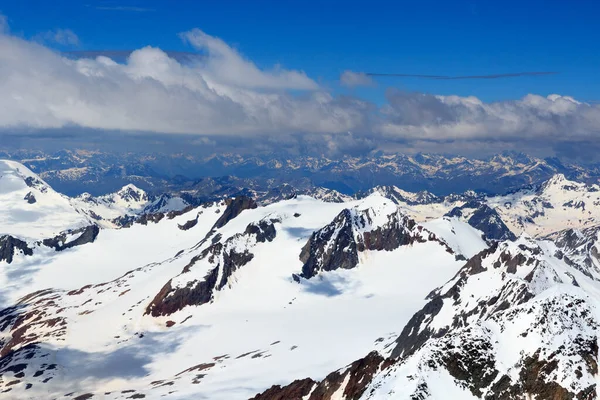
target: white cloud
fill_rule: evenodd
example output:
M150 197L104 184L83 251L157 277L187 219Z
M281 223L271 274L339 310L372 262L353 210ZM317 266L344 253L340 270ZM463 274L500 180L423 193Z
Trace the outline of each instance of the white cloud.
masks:
M600 106L578 102L570 96L551 95L546 97L530 94L519 100L485 103L474 97L442 96L394 91L388 91L388 104L381 109L385 116L380 127L381 133L390 138L439 140L474 139L514 139L583 140L600 136Z
M107 58L70 60L38 44L7 35L0 35L0 127L58 128L71 125L100 129L132 130L171 133L221 134L308 132L340 132L363 123L365 105L360 101L341 101L320 90L316 84L303 73L280 68L268 71L260 70L219 39L195 31L186 35L200 47L204 46L208 51L208 58L202 64L184 65L169 57L160 49L148 47L133 52L125 64L118 64ZM289 94L285 89L312 89L301 96Z
M190 43L207 55L194 64L178 62L158 48L146 47L134 51L123 65L103 56L92 59L69 60L41 44L0 33L0 129L25 127L40 129L76 126L95 129L207 135L264 135L281 140L288 134L321 134L332 146L346 149L355 145L375 147L377 142L415 140L436 141L459 140L483 141L487 139L510 140L581 140L598 139L600 135L600 106L582 103L568 96L551 95L547 97L530 95L518 100L486 103L474 97L440 96L389 90L386 105L379 107L357 98L334 96L301 71L277 67L262 70L222 40L196 29L181 35ZM356 84L362 76L347 71Z
M80 43L79 37L70 29L62 29L57 29L40 33L34 36L33 40L44 43L54 43L65 46L78 46Z
M350 87L365 86L374 86L376 85L373 79L363 72L355 72L347 70L341 74L340 79L340 83L344 86Z
M211 36L198 29L195 29L180 35L197 49L206 52L208 56L204 70L207 77L221 83L248 88L288 89L317 90L319 86L303 72L286 70L278 66L269 71L261 71L250 61L244 59L240 54L221 39Z

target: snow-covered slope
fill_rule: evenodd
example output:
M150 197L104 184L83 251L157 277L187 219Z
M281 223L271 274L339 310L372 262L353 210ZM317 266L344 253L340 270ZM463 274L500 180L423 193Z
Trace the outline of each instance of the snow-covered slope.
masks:
M260 400L283 398L298 400L303 399L399 399L597 399L598 361L598 341L600 286L584 272L555 256L557 249L555 243L536 240L524 235L514 242L496 244L471 258L452 279L428 296L429 302L410 319L394 342L378 353L371 353L341 369L330 374L320 382L311 380L295 381L284 387L275 386L254 398Z
M539 187L526 190L521 190L509 195L489 198L488 203L491 207L495 208L512 231L518 233L525 231L534 236L543 236L561 230L569 228L580 228L598 224L600 217L600 185L588 185L567 180L563 175L556 175Z
M562 175L558 174L542 184L537 186L527 187L502 196L489 196L479 195L473 192L451 195L442 198L426 193L409 193L393 186L373 188L372 192L378 192L394 201L406 213L419 222L440 218L445 215L456 217L482 231L487 238L497 240L514 239L515 235L525 232L532 236L540 237L566 229L579 229L600 224L600 186L595 184L589 185L568 180Z
M171 392L171 398L245 399L266 388L274 381L284 382L302 373L317 377L381 345L392 336L398 321L406 321L422 304L432 285L440 284L454 275L463 263L446 241L402 215L392 201L377 195L349 203L327 203L303 196L261 207L243 199L188 212L172 220L165 219L151 225L111 231L113 239L101 234L96 242L59 254L51 263L28 270L16 289L6 292L6 302L16 306L2 311L2 355L4 359L2 390L10 388L13 398L89 393L106 398L125 398L134 394L154 399ZM356 263L347 269L321 270L310 276L293 279L302 273L307 259L320 253L316 250L301 255L308 242L322 248L315 235L346 213L352 215ZM85 262L86 258L111 266L108 270ZM198 217L196 225L186 231L180 228ZM166 241L171 232L180 232L181 239ZM117 250L129 242L131 249ZM19 268L19 262L13 262L11 268ZM88 278L82 268L91 269ZM346 249L337 247L338 256ZM113 262L105 254L114 254ZM68 281L60 276L74 276Z
M590 399L596 397L600 292L599 235L595 199L597 187L575 184L558 177L538 188L522 190L501 198L468 193L438 198L425 193L413 194L394 187L380 187L355 200L331 191L314 190L315 199L283 186L260 201L241 195L195 207L168 195L153 199L131 184L108 196L68 198L57 193L34 174L17 163L4 163L0 180L5 234L0 235L0 398L21 399L249 399L276 400L439 399ZM10 220L37 203L39 221L30 226L22 219ZM563 205L581 197L591 217L582 219L582 205ZM545 215L531 215L539 204L547 210Z
M11 161L0 160L0 235L8 234L28 240L34 240L52 237L63 231L72 228L80 228L89 224L88 219L76 211L68 198L56 192L45 182L21 164Z
M135 216L147 213L163 213L171 211L179 211L184 209L190 205L181 198L162 195L155 199L151 199L146 192L132 184L128 184L115 193L95 197L87 193L71 199L71 203L77 211L104 227L112 228L120 226L114 221L127 216Z

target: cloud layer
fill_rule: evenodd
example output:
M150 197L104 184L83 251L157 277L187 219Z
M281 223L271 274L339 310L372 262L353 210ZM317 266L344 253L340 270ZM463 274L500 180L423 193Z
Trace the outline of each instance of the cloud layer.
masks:
M567 96L547 96L529 95L517 100L486 103L474 97L440 96L387 89L385 105L378 106L356 97L335 95L303 72L278 66L263 70L225 42L198 29L183 33L181 37L204 56L188 62L181 61L158 48L146 47L133 51L122 64L104 56L72 60L35 41L24 40L8 33L5 20L0 15L0 129L34 128L39 130L78 127L95 129L222 136L267 137L271 140L294 141L301 135L334 149L358 147L377 148L379 143L415 141L445 142L449 141L522 140L580 141L600 139L600 105L586 104ZM78 44L78 37L68 29L45 33L46 40L64 44ZM348 86L368 85L373 83L368 75L345 71L340 82Z
M54 30L49 31L38 34L32 39L42 43L54 44L53 43L65 46L78 46L80 43L79 38L72 30L68 29L63 29L59 28Z

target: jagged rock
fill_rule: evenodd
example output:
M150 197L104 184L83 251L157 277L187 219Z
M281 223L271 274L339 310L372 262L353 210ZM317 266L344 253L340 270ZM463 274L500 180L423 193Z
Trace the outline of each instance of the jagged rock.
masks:
M162 220L165 216L165 214L161 212L156 212L158 213L151 213L143 214L136 219L135 218L135 222L143 225L147 225L149 221L150 222L157 223Z
M552 240L560 250L559 258L564 260L567 264L593 279L600 280L600 225L582 229L568 229L554 233L543 238L551 241Z
M283 387L279 385L275 385L264 392L256 395L251 400L302 400L307 399L306 395L310 395L312 388L318 383L309 378L306 378L301 380L297 380Z
M33 204L37 201L33 193L31 192L29 192L25 195L24 200L26 200L29 204Z
M302 277L309 279L314 276L320 271L329 271L337 269L350 269L355 267L358 262L358 252L352 226L352 214L350 210L344 209L329 225L313 233L303 248L300 254L300 259L304 264L302 268Z
M154 316L169 315L189 305L201 305L211 301L214 292L222 289L226 286L231 275L237 270L251 261L255 257L249 250L258 243L271 242L276 236L276 230L274 224L281 221L275 218L269 218L248 225L243 233L239 233L229 238L223 244L220 239L215 241L199 255L195 256L184 269L178 278L183 279L196 263L205 260L213 267L209 271L202 280L189 280L185 286L173 287L173 280L167 282L147 307L145 313ZM245 247L243 251L239 251L239 244Z
M213 227L213 229L217 229L222 227L228 223L231 220L239 215L243 211L247 209L253 209L257 207L256 202L252 199L246 196L239 196L233 199L229 199L225 202L227 203L227 207L221 216L216 222Z
M472 200L459 207L456 207L446 214L446 216L453 217L462 217L470 211L470 216L467 220L468 224L483 232L485 239L498 241L511 240L515 240L516 236L507 226L496 211L487 205L478 201Z
M54 248L57 251L62 251L77 246L89 243L94 242L100 231L99 227L95 225L90 225L90 226L58 235L50 239L44 239L42 242L45 246ZM75 235L81 233L78 237L66 243L67 238L67 234L71 235Z
M276 233L274 223L282 222L278 219L272 219L268 220L262 220L257 223L252 223L248 225L244 233L248 235L256 235L256 241L262 243L266 242L270 242L275 239Z
M309 279L322 271L330 271L338 269L352 269L358 264L358 253L368 250L379 251L392 251L401 246L429 240L436 241L445 247L447 251L453 254L452 250L432 233L417 225L414 220L400 213L396 210L385 217L385 222L379 226L372 226L375 217L373 209L358 210L344 209L331 223L319 230L314 232L302 249L299 257L303 264L301 277Z
M183 225L179 225L178 223L178 228L185 231L190 229L197 225L198 221L198 216L195 217L197 218L187 221Z
M309 378L295 381L288 385L283 387L278 385L274 386L262 393L257 395L249 400L334 400L333 395L338 395L340 389L343 394L343 399L348 400L356 400L360 399L375 374L384 369L391 364L390 360L387 360L378 353L374 351L344 368L333 372L320 382L316 382Z
M515 274L517 265L533 265L533 259L527 257L519 252L513 256L507 251L501 249L496 245L482 251L471 258L461 269L452 281L453 285L442 291L436 290L427 297L431 300L412 317L402 331L391 354L392 358L407 357L411 355L430 339L440 337L446 334L450 328L457 328L466 325L466 321L469 316L487 312L492 312L500 308L510 299L511 304L516 305L529 300L533 297L524 285L515 288L511 285L506 288L506 293L501 293L485 301L480 301L472 306L473 308L466 311L464 315L452 315L452 322L450 326L439 329L431 328L431 322L440 312L445 304L460 304L461 292L467 281L473 276L484 273L487 269L483 264L486 259L497 258L494 263L487 261L496 269L503 269L508 273Z
M16 238L9 235L0 236L0 262L5 260L8 264L12 263L14 255L16 250L20 250L23 254L29 256L33 255L33 250L28 247L27 243L21 240Z

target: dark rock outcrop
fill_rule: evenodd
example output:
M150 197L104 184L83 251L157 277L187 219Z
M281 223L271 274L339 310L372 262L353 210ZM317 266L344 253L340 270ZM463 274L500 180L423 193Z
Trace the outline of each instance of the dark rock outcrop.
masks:
M312 234L308 241L302 249L300 255L300 259L304 264L302 268L302 277L309 279L314 276L320 271L329 271L337 269L350 269L355 267L358 263L358 252L353 230L352 221L353 216L350 210L344 209L330 224Z
M371 228L373 220L373 209L359 210L343 209L331 223L312 234L308 241L302 249L299 257L303 264L301 277L308 279L316 275L321 271L330 271L338 269L350 269L356 267L358 263L358 253L368 250L377 251L391 251L403 246L430 240L439 242L449 253L453 254L452 250L432 233L417 225L414 220L397 212L392 213L386 216L387 220L383 225Z
M84 228L79 229L66 232L49 239L44 239L42 242L45 246L54 248L57 251L62 251L77 246L94 242L100 231L99 227L96 225L91 225ZM78 237L66 243L67 235L75 235L79 233Z
M37 201L33 193L32 192L28 192L24 197L24 201L25 199L29 204L33 204Z
M316 382L309 378L295 381L288 385L283 387L278 385L274 386L262 393L257 395L249 400L301 400L305 399L312 400L330 400L335 393L342 388L343 394L345 400L358 400L363 394L373 378L374 375L392 364L391 360L386 360L378 352L371 352L367 356L356 361L342 369L331 373L321 382ZM341 387L345 382L345 387ZM309 393L310 397L306 397Z
M283 387L279 385L275 385L260 394L258 394L250 400L303 400L310 393L312 388L318 383L309 378L306 378L301 380L297 380Z
M229 199L225 202L227 203L227 207L221 216L216 222L213 227L213 229L217 229L222 227L226 225L229 221L236 217L243 211L247 209L253 209L257 207L256 202L252 198L245 196L239 196L232 199Z
M467 201L463 206L453 208L446 216L453 217L461 217L465 214L467 210L474 210L467 222L471 226L483 232L485 239L497 241L511 240L515 240L516 238L515 234L508 228L497 212L486 204L475 200Z
M8 264L12 263L14 256L16 251L21 251L25 255L29 256L33 255L33 250L28 247L27 243L21 240L9 235L0 236L0 262L5 260Z
M256 223L252 223L248 225L243 233L239 233L222 242L219 240L215 241L198 255L194 257L183 270L181 276L185 276L194 266L198 262L205 259L212 267L202 280L189 280L185 287L172 287L172 280L167 282L147 307L145 313L154 316L160 316L169 315L187 306L194 305L201 305L211 301L215 290L221 290L226 286L232 274L237 270L251 261L255 256L249 251L256 243L271 242L276 236L276 230L274 225L279 219L264 219ZM240 241L246 242L248 246L241 252L235 244Z
M543 239L552 240L556 245L560 249L556 256L564 261L571 267L576 269L592 279L600 280L600 251L600 225L597 225L582 229L568 229L548 235Z
M179 225L178 223L178 228L185 231L190 229L197 225L198 221L198 216L196 216L196 218L185 222L183 225Z
M447 333L450 327L437 330L428 326L441 310L445 300L457 304L461 304L461 292L467 281L471 276L483 273L487 270L483 265L483 261L490 257L497 257L491 267L505 269L507 273L514 273L518 265L532 264L533 260L519 253L512 256L506 251L498 252L498 243L473 256L461 269L452 280L454 284L443 293L439 290L434 291L427 297L430 301L409 320L396 341L396 345L391 354L392 358L407 357L411 355L430 339L442 337ZM509 284L506 288L502 288L498 296L486 301L481 301L472 308L466 315L453 315L451 328L465 327L467 318L471 315L475 315L502 309L504 305L501 299L510 299L512 303L516 305L530 300L533 296L524 285L517 287Z

